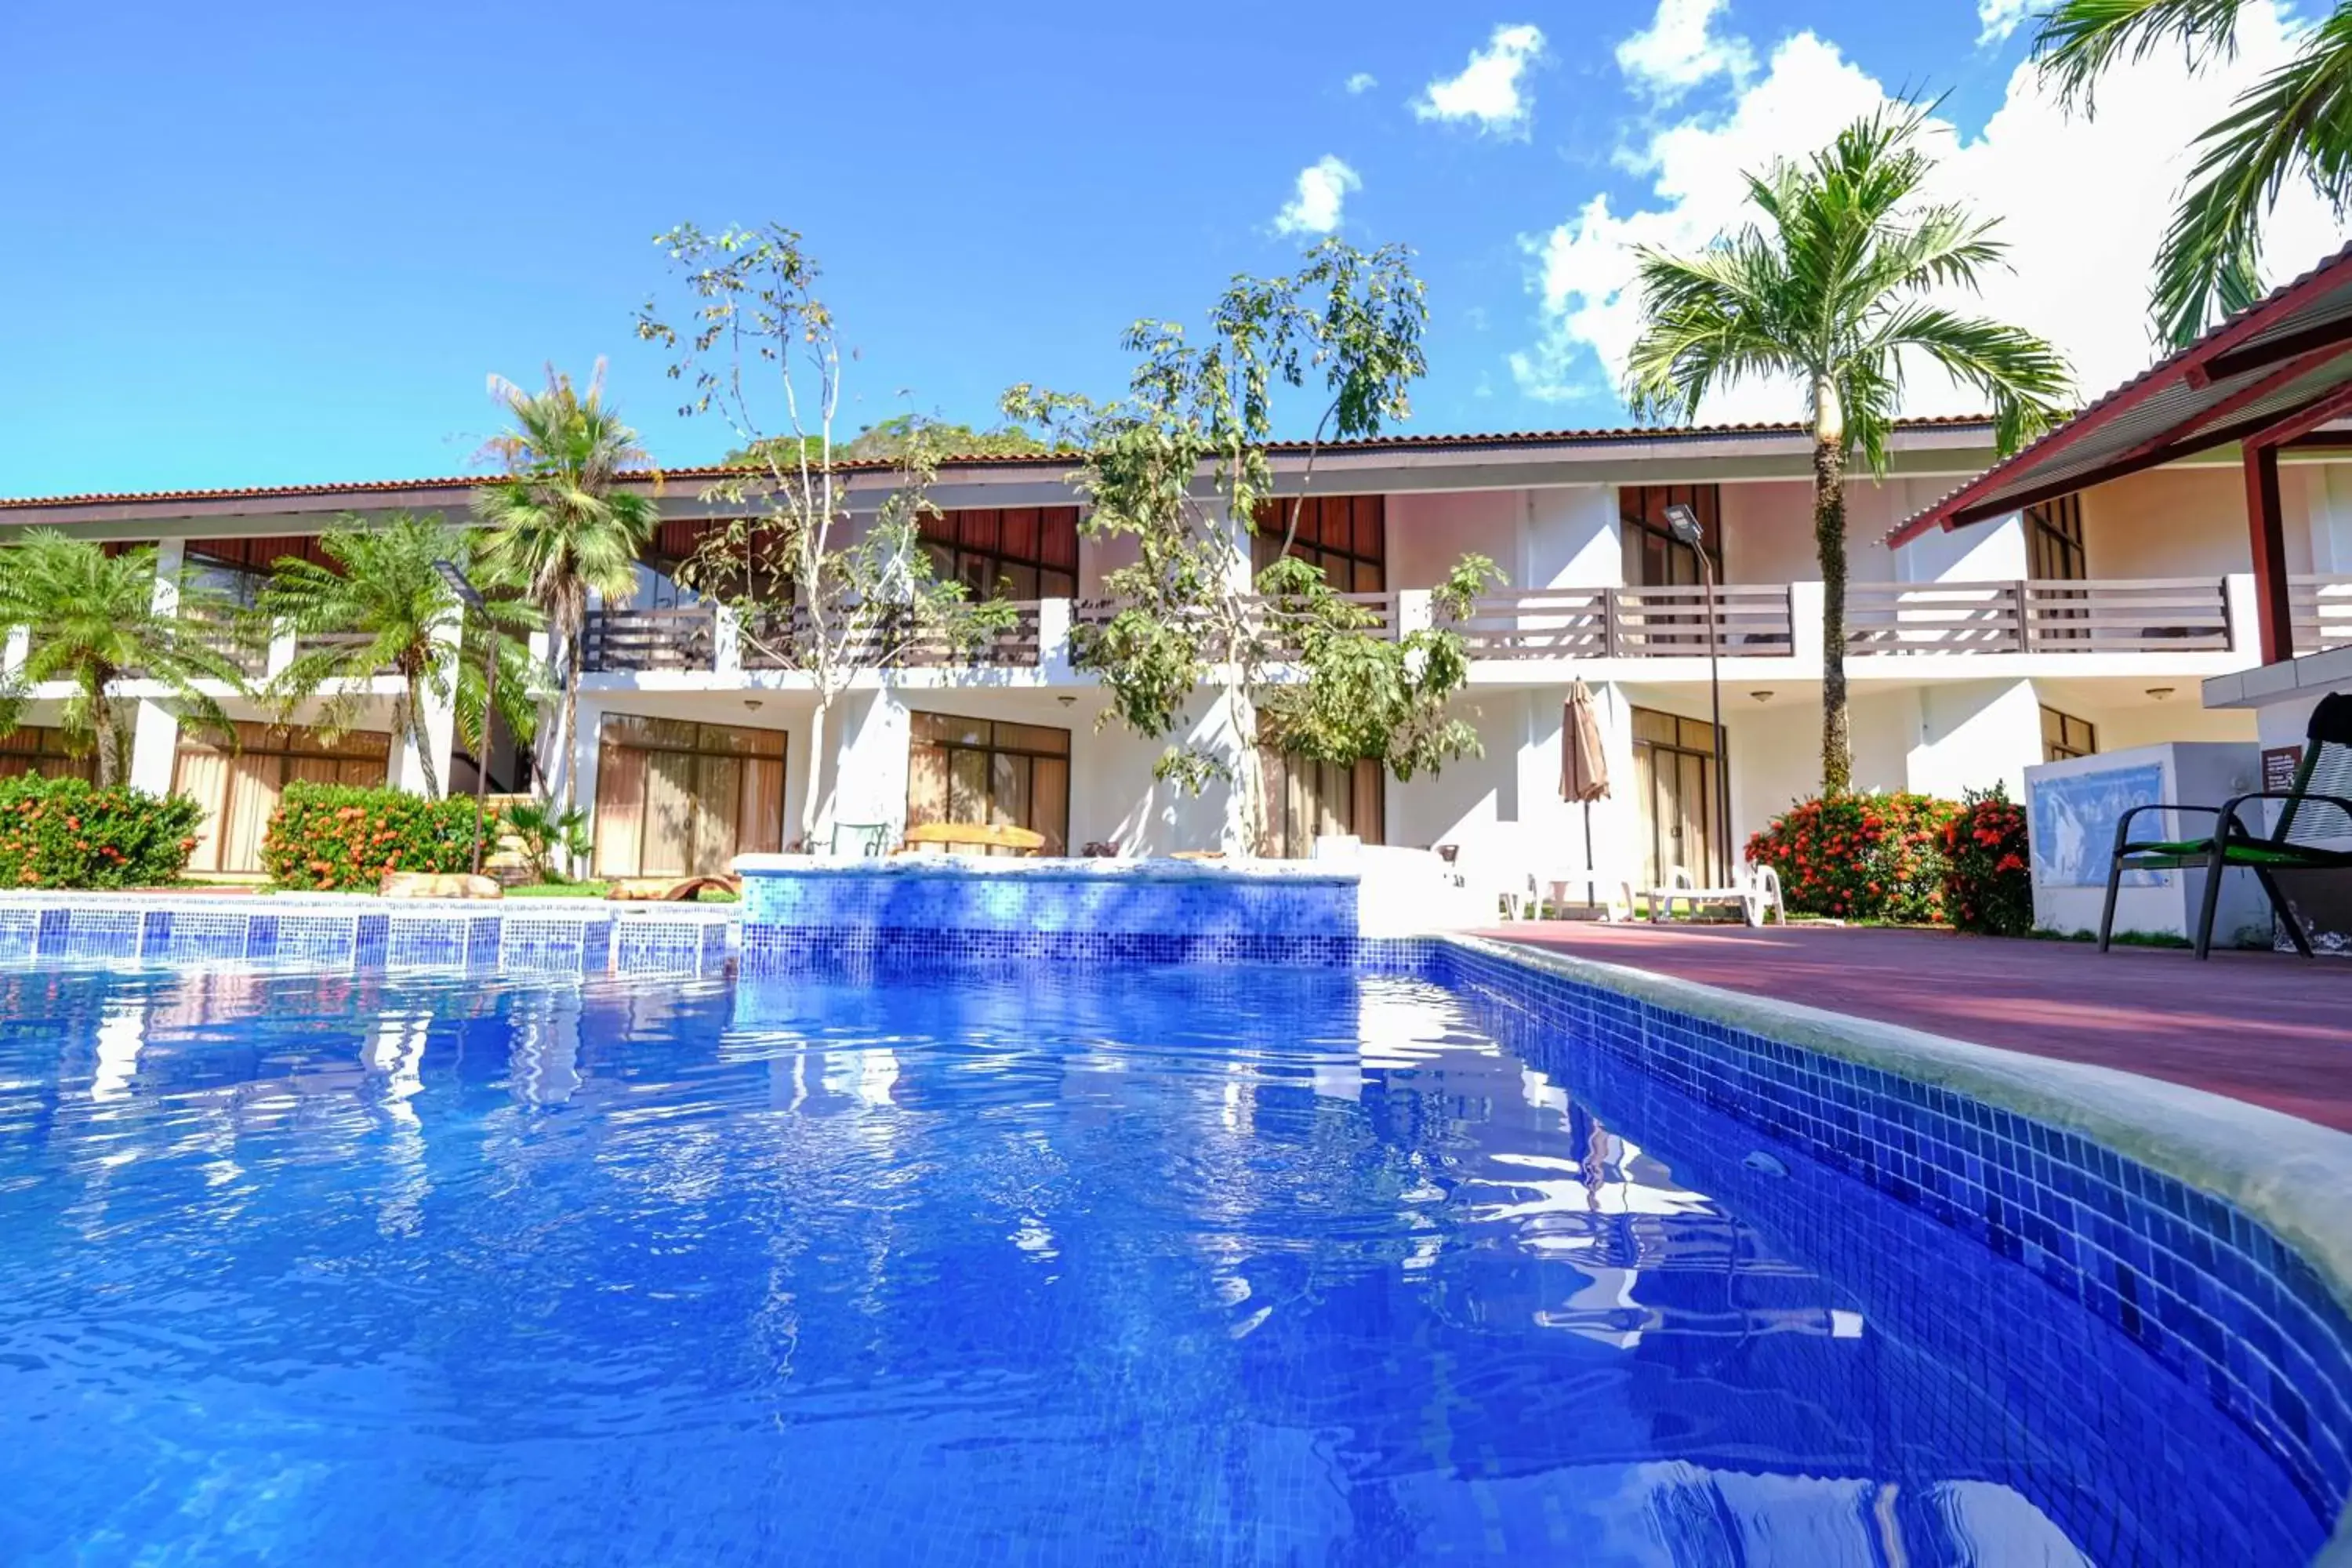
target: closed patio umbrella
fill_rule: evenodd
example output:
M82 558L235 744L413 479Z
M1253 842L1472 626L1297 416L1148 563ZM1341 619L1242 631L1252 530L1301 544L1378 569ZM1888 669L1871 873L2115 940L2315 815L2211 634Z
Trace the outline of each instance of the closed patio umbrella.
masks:
M1589 906L1596 903L1590 803L1610 795L1610 783L1606 750L1591 692L1580 678L1572 684L1563 711L1560 792L1562 798L1583 805Z

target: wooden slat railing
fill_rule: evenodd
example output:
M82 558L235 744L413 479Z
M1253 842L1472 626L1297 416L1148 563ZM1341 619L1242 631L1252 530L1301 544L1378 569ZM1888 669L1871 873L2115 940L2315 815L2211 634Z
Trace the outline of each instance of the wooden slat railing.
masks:
M295 639L294 655L298 660L331 649L347 649L364 647L374 640L370 634L347 632L302 634ZM387 664L376 668L373 674L379 676L396 675L397 668Z
M1015 602L1013 623L975 649L962 649L942 634L922 634L910 639L878 628L846 652L860 666L879 662L887 651L892 668L1037 668L1042 656L1037 602ZM805 612L795 611L789 636L765 637L757 626L749 628L741 639L740 663L745 669L779 669L805 668L806 660L793 656L793 649L811 635Z
M2226 589L2220 577L2195 578L2064 581L2028 581L2022 584L2024 650L2033 653L2225 651L2232 645Z
M2300 575L2290 577L2289 593L2295 653L2307 654L2352 644L2352 574Z
M715 667L716 616L709 606L656 610L603 609L591 610L583 627L583 669L598 674L668 670L711 671Z
M1846 612L1848 650L1856 655L2227 651L2232 645L2226 591L2221 578L2189 578L1849 584Z
M1457 624L1474 659L1513 660L1593 658L1706 657L1711 648L1722 657L1778 657L1792 653L1790 593L1784 584L1734 584L1717 586L1710 611L1707 592L1697 586L1524 590L1492 594L1474 599L1470 616Z
M1244 618L1251 634L1265 641L1270 655L1278 658L1285 650L1281 632L1282 613L1276 599L1266 595L1247 595L1242 602ZM1362 629L1369 635L1391 641L1399 635L1397 595L1390 593L1346 593L1336 596L1370 613ZM1101 626L1115 617L1122 606L1119 601L1106 599L1075 601L1071 611L1074 626Z

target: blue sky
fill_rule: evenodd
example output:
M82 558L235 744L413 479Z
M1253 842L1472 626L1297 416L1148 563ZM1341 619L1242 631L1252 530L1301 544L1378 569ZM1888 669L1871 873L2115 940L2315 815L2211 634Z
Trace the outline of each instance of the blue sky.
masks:
M1591 202L1713 227L1706 204L1661 194L1669 132L1705 163L1768 153L1738 116L1765 87L1814 99L1782 52L1797 37L1853 80L1949 92L1946 110L1965 142L2005 103L2025 34L1984 41L1977 0L1594 0L1465 8L1376 0L1333 5L1203 3L1183 7L898 5L412 4L117 7L20 0L0 20L13 85L0 110L0 198L10 219L0 286L16 307L0 326L0 494L354 479L461 471L496 420L483 381L611 357L610 387L665 462L711 457L724 432L676 419L657 353L633 340L629 312L664 270L650 237L678 220L791 223L825 262L833 302L858 352L852 425L908 407L981 421L1015 379L1106 394L1119 384L1118 331L1138 315L1196 316L1231 273L1280 270L1308 237L1275 232L1303 171L1329 156L1350 171L1338 232L1416 247L1435 312L1414 429L1442 431L1612 423L1608 332L1579 318L1572 257L1611 244L1611 231L1567 232ZM1544 39L1514 80L1516 117L1417 113L1412 105L1514 27ZM1676 89L1619 61L1625 38L1681 28L1688 84Z

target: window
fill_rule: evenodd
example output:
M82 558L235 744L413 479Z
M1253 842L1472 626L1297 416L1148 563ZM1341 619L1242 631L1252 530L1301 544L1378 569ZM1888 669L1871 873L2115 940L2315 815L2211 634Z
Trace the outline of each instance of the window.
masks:
M1619 492L1623 555L1623 581L1628 586L1658 587L1698 584L1702 581L1699 552L1673 537L1665 509L1675 504L1689 506L1699 522L1706 556L1721 580L1719 487L1712 485L1622 486Z
M2080 495L2071 494L2026 509L2024 515L2028 531L2030 577L2039 581L2082 581L2087 576Z
M1718 843L1719 807L1713 728L1706 722L1636 707L1632 711L1636 802L1641 815L1641 845L1646 887L1664 886L1674 867L1684 867L1701 884L1727 885L1730 870L1727 845Z
M1262 571L1277 558L1295 508L1298 514L1297 531L1288 555L1322 569L1328 584L1339 593L1381 593L1386 590L1384 497L1371 495L1320 497L1269 501L1257 510L1253 551L1253 571Z
M1350 766L1314 761L1284 753L1268 745L1259 751L1265 818L1262 853L1270 858L1311 858L1315 838L1328 835L1354 836L1370 845L1384 843L1384 772L1380 763L1365 759Z
M610 878L725 874L736 854L773 851L782 847L788 733L782 731L616 714L602 719L593 838L597 873Z
M0 738L0 780L30 774L45 778L71 776L95 783L97 752L93 750L76 756L68 752L64 731L52 727L22 726Z
M262 841L284 785L297 781L381 787L387 780L392 736L383 731L354 731L330 741L322 731L297 726L278 727L239 721L234 748L221 744L219 737L184 727L175 756L173 791L193 796L205 810L188 868L194 871L237 873L260 871Z
M2043 705L2040 710L2045 763L2063 761L2095 754L2098 751L2095 726L2088 721Z
M907 817L908 826L942 823L1021 827L1045 836L1042 855L1057 856L1067 852L1071 731L1063 729L916 711L910 715L909 776Z
M959 510L924 516L919 528L939 579L963 583L974 599L1004 598L1018 602L1075 597L1077 564L1076 507Z

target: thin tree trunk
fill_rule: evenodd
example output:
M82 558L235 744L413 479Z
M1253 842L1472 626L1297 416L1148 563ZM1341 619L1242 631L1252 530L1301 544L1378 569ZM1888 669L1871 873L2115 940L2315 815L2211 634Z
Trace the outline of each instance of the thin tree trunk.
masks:
M1823 435L1818 420L1813 457L1815 485L1814 511L1816 542L1823 584L1822 644L1823 667L1822 755L1823 796L1837 796L1851 793L1852 758L1845 668L1846 523L1843 487L1845 455L1842 429L1835 436Z
M576 809L578 750L576 735L578 661L576 643L566 658L564 675L562 716L562 720L564 774L564 810Z
M1237 803L1242 841L1237 853L1244 858L1267 855L1263 778L1255 725L1256 710L1244 686L1237 681L1228 688L1228 710L1238 756L1231 784Z
M441 798L442 791L425 720L423 700L417 680L412 677L407 683L404 731L415 751L426 787L426 798L436 800Z
M87 683L84 689L89 693L96 762L97 783L102 788L120 783L121 768L115 719L110 699L103 680Z
M803 851L813 854L816 852L816 834L821 807L826 721L831 698L822 694L809 723L808 778L805 784L801 838Z

